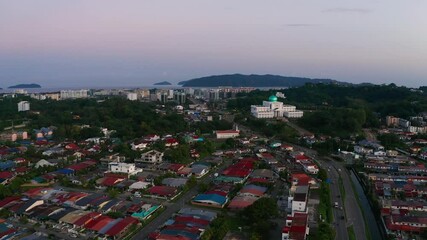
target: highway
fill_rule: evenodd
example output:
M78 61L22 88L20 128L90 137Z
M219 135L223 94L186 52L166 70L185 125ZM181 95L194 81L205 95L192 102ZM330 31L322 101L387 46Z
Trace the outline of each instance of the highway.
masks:
M353 226L357 240L365 240L366 238L365 220L361 210L356 199L356 196L351 185L351 179L348 171L342 163L337 162L330 158L326 161L319 158L315 150L306 148L296 145L290 144L295 148L293 150L305 152L305 154L318 162L321 167L327 170L328 177L332 180L332 184L330 185L331 195L331 203L338 202L340 207L342 206L343 210L334 208L334 222L336 233L336 239L340 240L343 239L348 239L348 234L347 227ZM345 192L345 197L340 193L339 184L339 177L341 176ZM341 216L345 216L345 220L341 220Z
M335 219L335 223L341 221L339 229L345 228L347 233L347 227L352 226L355 233L356 239L361 240L367 239L366 236L365 221L363 215L356 199L356 196L351 185L351 181L348 170L341 164L334 161L322 161L322 164L328 168L328 172L332 178L333 184L331 185L332 201L337 201L340 205L344 204L343 209L345 209L345 213L346 221ZM342 181L345 192L345 197L340 193L339 186L339 177L341 176ZM336 190L340 196L339 198L335 194ZM342 211L341 216L344 216L344 211ZM337 235L337 239L340 239Z
M327 172L328 176L331 181L330 188L330 192L331 196L332 206L334 205L334 201L338 203L338 207L333 207L334 220L333 224L336 231L336 239L348 239L348 233L347 228L345 223L345 219L340 218L345 217L344 208L346 209L342 202L342 196L340 192L339 183L339 171L324 161L323 166Z

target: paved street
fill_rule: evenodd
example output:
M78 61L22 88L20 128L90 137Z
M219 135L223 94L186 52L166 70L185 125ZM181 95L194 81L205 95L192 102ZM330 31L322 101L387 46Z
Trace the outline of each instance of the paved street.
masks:
M320 163L321 167L327 169L328 177L332 179L333 184L330 185L332 202L338 202L341 207L343 201L344 203L343 209L345 209L346 218L345 221L339 219L344 215L344 210L334 209L334 218L335 222L338 222L338 226L335 226L337 232L336 239L348 239L347 227L352 224L356 235L356 239L366 239L365 228L365 220L356 199L356 196L351 185L351 181L348 170L344 166L343 164L336 162L331 159L331 161L323 161L318 158L316 152L314 150L295 145L293 145L295 150L305 151L305 154L315 159ZM339 188L339 178L340 174L342 179L345 192L345 199L341 199L342 197ZM336 197L340 194L340 198ZM341 171L337 170L341 168Z
M366 235L365 220L359 205L357 201L357 196L353 189L349 172L341 163L335 162L330 162L337 168L342 168L341 174L343 185L346 192L345 200L344 201L346 210L347 218L347 226L353 225L354 231L355 231L356 239L366 239Z
M336 239L340 239L339 240L343 239L348 239L348 233L347 228L345 223L345 219L341 219L342 216L345 216L344 209L347 206L343 206L339 186L339 172L327 162L322 162L323 167L326 169L328 176L331 180L332 182L330 185L330 191L332 204L333 206L334 202L338 202L339 207L337 208L333 207L334 222L333 223L334 227L336 231ZM338 208L340 207L343 207L343 209Z

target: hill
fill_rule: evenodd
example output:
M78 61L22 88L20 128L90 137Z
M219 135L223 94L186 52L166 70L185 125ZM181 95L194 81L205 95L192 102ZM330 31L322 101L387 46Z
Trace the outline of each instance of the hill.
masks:
M12 86L8 87L9 89L18 88L41 88L41 85L33 83L31 84L19 84Z
M184 87L216 87L220 86L243 87L297 87L305 85L307 83L341 83L337 81L329 79L316 79L297 77L288 77L276 75L252 75L234 74L229 75L220 75L198 78L186 81L179 82L178 84Z
M156 85L173 85L171 83L167 81L162 81L164 82L160 82L153 84Z

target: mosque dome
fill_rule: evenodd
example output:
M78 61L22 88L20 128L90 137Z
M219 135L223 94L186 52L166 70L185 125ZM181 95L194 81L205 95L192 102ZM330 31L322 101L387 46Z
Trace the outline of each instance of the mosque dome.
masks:
M272 102L277 102L278 98L276 96L272 95L269 97L269 101Z

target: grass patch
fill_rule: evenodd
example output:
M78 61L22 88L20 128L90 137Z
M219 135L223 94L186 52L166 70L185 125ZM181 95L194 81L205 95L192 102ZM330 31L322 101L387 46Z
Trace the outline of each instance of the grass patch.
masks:
M333 214L331 201L330 186L326 182L322 182L321 184L320 193L320 201L318 209L320 215L322 219L322 221L326 221L328 223L332 223L333 221Z
M356 240L355 232L353 227L352 225L347 228L347 229L349 237L349 240Z
M346 216L345 200L346 194L345 189L343 184L343 180L341 176L340 174L338 182L339 186L340 193L341 197L341 203L342 201L343 210L346 217L347 215Z
M345 199L346 194L345 189L343 184L343 180L341 176L340 176L338 181L339 183L339 187L342 198Z

